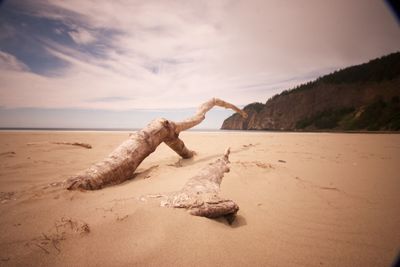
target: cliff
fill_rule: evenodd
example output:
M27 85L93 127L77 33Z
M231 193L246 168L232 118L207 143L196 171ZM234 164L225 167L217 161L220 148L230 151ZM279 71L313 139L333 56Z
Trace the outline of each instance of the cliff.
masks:
M400 130L400 52L398 52L360 65L354 66L320 77L314 81L296 87L290 90L285 90L281 94L273 96L265 104L259 103L253 103L243 108L249 115L247 119L243 119L240 115L236 114L228 118L223 122L222 129L251 130Z

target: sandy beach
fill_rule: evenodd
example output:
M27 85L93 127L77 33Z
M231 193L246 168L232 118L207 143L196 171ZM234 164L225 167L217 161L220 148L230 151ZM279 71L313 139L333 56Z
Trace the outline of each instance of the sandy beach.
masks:
M140 165L135 178L122 184L95 191L86 192L65 190L60 182L102 159L129 136L126 132L0 132L0 266L390 266L400 250L400 196L399 191L400 135L390 134L269 133L265 132L185 132L180 135L187 146L198 153L193 159L181 160L175 152L163 144ZM202 168L222 155L227 146L232 148L230 171L225 176L221 185L221 194L237 203L240 209L233 224L229 225L225 219L210 219L189 215L185 210L159 207L158 199L142 201L141 196L176 191ZM57 144L52 142L80 142L92 145L92 149L69 145Z

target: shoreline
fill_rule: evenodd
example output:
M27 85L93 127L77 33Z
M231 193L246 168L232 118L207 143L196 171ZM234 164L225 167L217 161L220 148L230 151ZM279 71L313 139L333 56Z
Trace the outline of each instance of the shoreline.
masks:
M242 130L220 129L190 129L185 132L192 132L205 133L212 132L218 133L241 132L245 132L254 133L252 132L261 133L321 133L354 134L400 134L400 131L339 131L332 130L334 131L314 130L307 131L295 130L264 130L252 129ZM105 132L103 133L112 132L133 132L141 130L143 128L28 128L23 128L3 127L5 128L0 128L0 132L100 132Z

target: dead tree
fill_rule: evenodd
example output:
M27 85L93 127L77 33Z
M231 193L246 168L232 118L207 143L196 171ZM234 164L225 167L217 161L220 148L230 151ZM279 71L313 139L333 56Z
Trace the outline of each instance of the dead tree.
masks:
M197 175L188 180L188 181L180 191L165 195L160 195L156 196L165 198L161 202L161 206L167 207L182 208L188 209L191 215L213 218L223 216L227 217L228 222L232 222L239 208L237 204L233 201L228 199L224 199L219 196L220 186L225 172L229 172L229 166L228 168L230 148L228 148L222 158L220 158L202 169Z
M134 172L141 162L149 155L163 142L167 144L172 149L183 158L191 158L193 155L193 151L189 150L179 137L179 133L195 126L202 122L205 118L205 114L214 106L218 106L231 109L239 113L244 117L248 117L245 112L233 105L217 98L213 98L200 106L195 115L181 122L174 122L163 118L154 120L143 129L133 134L102 161L95 164L81 173L67 180L67 189L72 190L76 189L91 190L101 189L106 186L121 183L133 177Z

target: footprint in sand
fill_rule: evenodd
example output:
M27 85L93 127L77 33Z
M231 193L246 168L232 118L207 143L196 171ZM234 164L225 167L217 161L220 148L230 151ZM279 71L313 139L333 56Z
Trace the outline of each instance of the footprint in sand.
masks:
M0 156L5 157L13 157L17 154L13 151L6 151L8 152L4 152L0 153Z
M4 204L10 201L11 200L16 200L16 197L15 196L16 192L12 191L10 192L0 192L0 203L3 204Z

